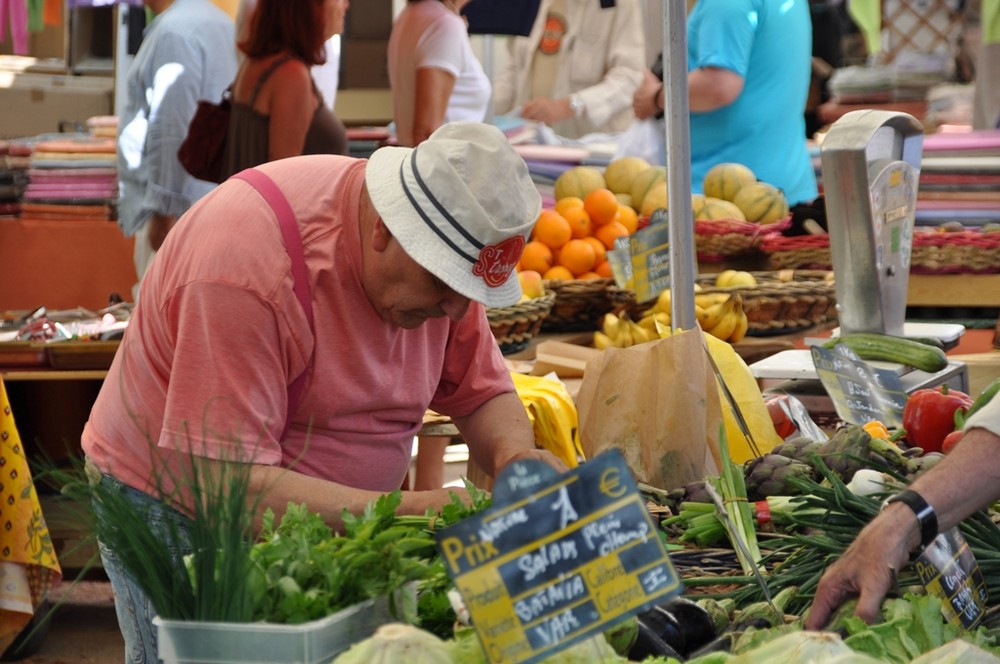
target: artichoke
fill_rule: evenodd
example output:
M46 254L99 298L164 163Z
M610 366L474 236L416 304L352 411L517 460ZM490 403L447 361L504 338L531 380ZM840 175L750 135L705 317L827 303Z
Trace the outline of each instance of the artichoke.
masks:
M810 465L775 453L771 453L751 460L744 465L744 475L748 500L753 501L762 500L769 496L782 496L797 495L802 493L787 480L793 477L813 479L814 473Z

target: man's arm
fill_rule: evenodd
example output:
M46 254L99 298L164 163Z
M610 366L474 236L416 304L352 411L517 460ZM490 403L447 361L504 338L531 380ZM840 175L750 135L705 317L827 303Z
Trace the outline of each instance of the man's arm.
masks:
M733 103L740 95L744 86L744 78L736 72L727 69L715 67L703 67L689 72L688 79L689 106L691 112L706 112L713 111ZM660 93L659 106L663 108L662 89Z
M519 459L534 458L545 462L560 472L567 470L563 462L549 452L536 447L534 435L523 404L515 392L508 392L493 397L467 416L452 419L468 445L471 457L487 474L494 477L508 464Z
M825 626L834 610L848 598L855 596L859 598L856 614L870 623L877 618L882 600L891 585L894 572L906 564L909 552L920 543L920 534L918 522L912 510L904 504L894 503L884 510L863 530L841 558L828 569L821 581L806 622L807 628L820 629ZM960 444L941 463L913 482L910 488L920 494L936 512L940 532L954 526L977 510L1000 498L1000 436L984 428L968 429ZM988 408L1000 413L1000 402L991 403L981 411L984 416Z

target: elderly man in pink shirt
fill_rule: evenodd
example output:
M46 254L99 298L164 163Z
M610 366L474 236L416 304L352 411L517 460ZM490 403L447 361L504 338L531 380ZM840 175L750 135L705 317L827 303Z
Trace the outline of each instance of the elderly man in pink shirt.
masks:
M358 512L376 496L399 488L408 467L412 443L428 407L452 417L478 464L492 474L513 460L536 457L562 469L560 461L536 447L531 428L487 321L483 306L507 306L519 300L520 288L514 269L541 204L524 163L497 128L475 123L446 124L417 148L382 148L367 161L337 156L304 156L269 163L235 176L190 208L171 232L144 279L140 300L83 434L83 449L102 477L140 502L173 495L170 471L192 454L211 463L237 460L250 464L251 500L261 514L267 507L282 515L288 502L305 503L336 527L343 509ZM155 633L131 594L137 590L121 569L113 550L102 549L132 661L156 661ZM419 514L448 502L448 491L404 492L401 511ZM161 515L183 527L187 506L173 503Z

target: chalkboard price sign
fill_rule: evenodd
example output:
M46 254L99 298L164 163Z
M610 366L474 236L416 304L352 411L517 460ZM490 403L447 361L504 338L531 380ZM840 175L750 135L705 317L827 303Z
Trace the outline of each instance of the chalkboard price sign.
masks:
M899 377L893 372L872 367L859 358L856 353L844 344L839 344L832 350L814 345L811 350L814 365L821 382L829 395L840 418L849 424L862 424L874 420L880 421L890 428L896 428L902 426L902 415L907 396Z
M645 302L655 298L671 285L671 278L669 244L669 226L665 223L651 225L630 236L630 249L632 269L635 284L636 298L637 302Z
M562 475L537 460L516 461L497 478L493 506L438 533L437 543L449 572L463 598L490 662L536 662L575 642L590 637L626 617L681 593L682 585L620 451L611 450Z

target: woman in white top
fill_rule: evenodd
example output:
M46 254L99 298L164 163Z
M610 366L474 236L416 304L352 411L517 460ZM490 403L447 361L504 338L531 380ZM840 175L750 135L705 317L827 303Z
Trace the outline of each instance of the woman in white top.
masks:
M466 24L459 11L470 0L409 0L394 22L388 45L388 70L393 99L393 112L398 143L405 146L416 146L442 124L453 121L484 121L491 95L491 85L471 47Z

